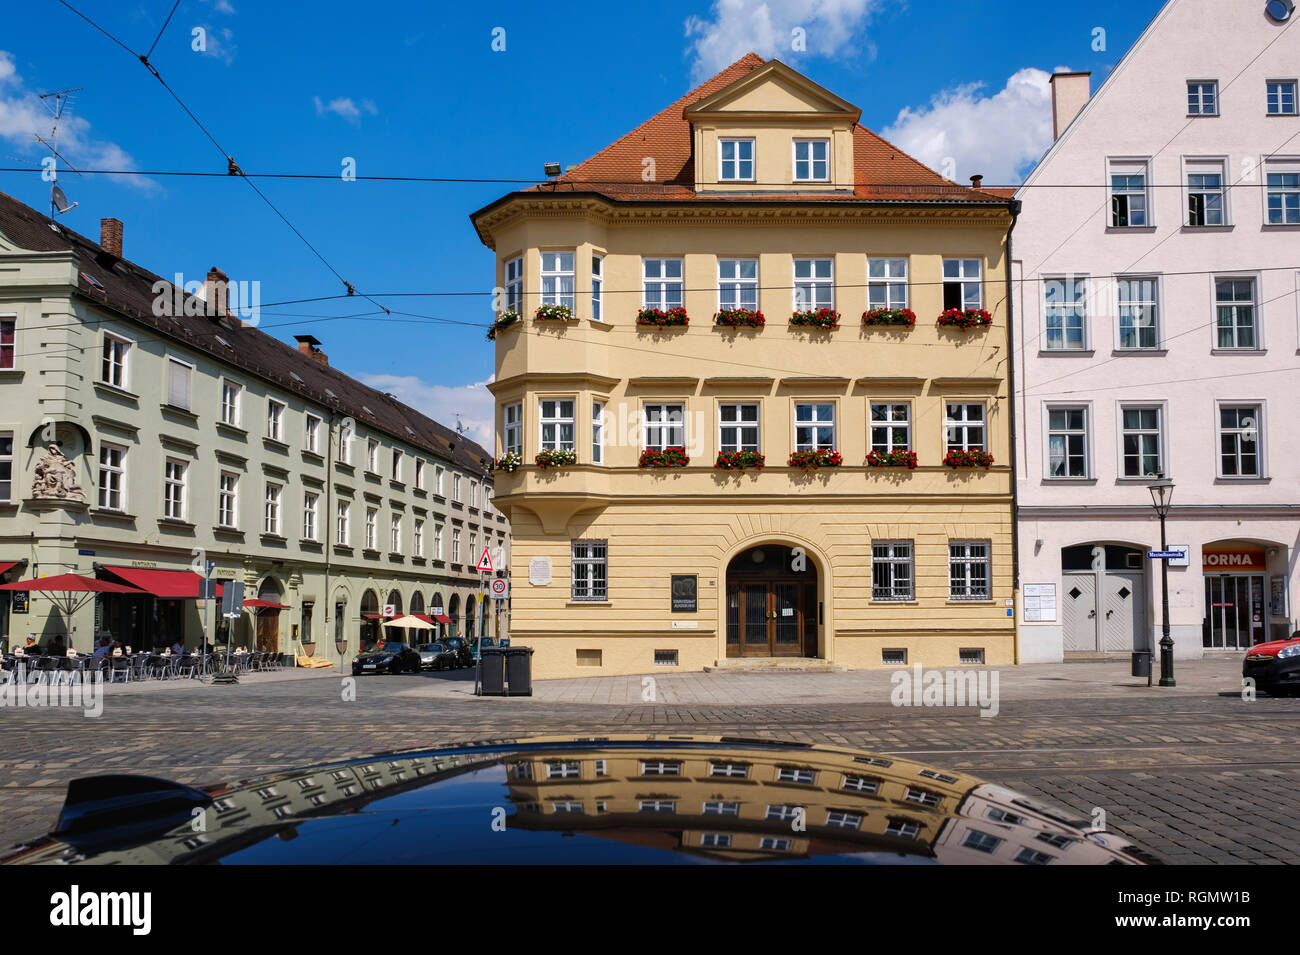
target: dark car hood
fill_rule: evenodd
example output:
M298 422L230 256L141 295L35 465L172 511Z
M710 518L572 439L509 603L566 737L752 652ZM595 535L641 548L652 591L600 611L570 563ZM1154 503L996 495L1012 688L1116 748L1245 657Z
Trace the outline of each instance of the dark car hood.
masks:
M360 653L354 658L357 661L363 661L397 655L401 651L395 648L375 651L373 650Z
M1087 831L1070 814L960 773L939 773L911 761L816 745L710 737L618 736L595 739L545 738L484 743L350 760L253 778L205 791L144 777L116 776L75 780L53 835L10 852L6 864L54 863L393 864L667 864L732 862L856 863L861 864L1007 863L1025 860L1023 849L1043 853L1036 860L1058 864L1140 864L1159 861L1118 836ZM991 854L968 847L972 830L1001 841ZM205 831L196 833L192 824L194 807L205 806ZM745 766L745 775L719 776L720 764L737 774Z

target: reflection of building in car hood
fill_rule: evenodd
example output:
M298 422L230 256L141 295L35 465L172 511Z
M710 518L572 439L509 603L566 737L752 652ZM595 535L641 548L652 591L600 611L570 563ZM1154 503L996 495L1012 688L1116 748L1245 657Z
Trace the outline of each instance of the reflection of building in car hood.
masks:
M206 792L143 777L93 777L73 782L55 833L34 845L18 847L5 862L345 864L459 863L645 863L771 861L901 863L1138 863L1156 861L1119 838L1088 833L1063 813L963 774L938 771L911 761L815 745L709 737L624 736L581 739L562 737L496 742L352 760L254 778Z

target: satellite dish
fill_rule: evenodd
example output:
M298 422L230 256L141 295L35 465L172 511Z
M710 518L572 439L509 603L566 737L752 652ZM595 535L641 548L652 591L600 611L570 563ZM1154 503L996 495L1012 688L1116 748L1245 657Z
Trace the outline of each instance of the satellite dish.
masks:
M58 184L51 187L51 202L58 214L66 213L77 206L78 203L69 203L67 196Z

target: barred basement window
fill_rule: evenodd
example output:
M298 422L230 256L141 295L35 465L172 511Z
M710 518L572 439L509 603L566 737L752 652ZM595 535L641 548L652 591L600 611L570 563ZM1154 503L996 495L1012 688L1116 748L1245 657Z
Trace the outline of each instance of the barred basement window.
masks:
M959 662L963 665L983 665L985 662L985 652L984 648L961 648L959 651Z
M952 541L949 545L950 579L950 598L954 600L986 600L991 596L990 585L991 567L989 543L984 541Z
M678 666L678 650L654 650L654 664L657 666Z
M883 601L913 599L913 549L911 541L873 543L872 552L872 577L873 583L872 600Z
M882 665L891 666L902 666L907 664L907 649L893 648L895 649L882 649Z

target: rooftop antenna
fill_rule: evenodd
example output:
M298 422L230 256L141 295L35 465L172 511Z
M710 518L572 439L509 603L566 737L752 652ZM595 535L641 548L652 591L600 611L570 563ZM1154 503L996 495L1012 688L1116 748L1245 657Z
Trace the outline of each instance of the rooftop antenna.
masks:
M458 435L464 436L468 432L468 428L466 427L461 419L462 416L460 412L456 412L456 427L455 429Z
M49 165L49 180L51 184L51 192L50 205L52 217L68 212L80 203L69 203L67 196L57 183L57 160L62 160L70 170L80 176L79 170L58 151L58 135L60 123L68 107L72 94L82 91L82 87L41 94L40 98L51 112L53 119L51 132L48 139L35 134L34 139L49 150L53 158Z

